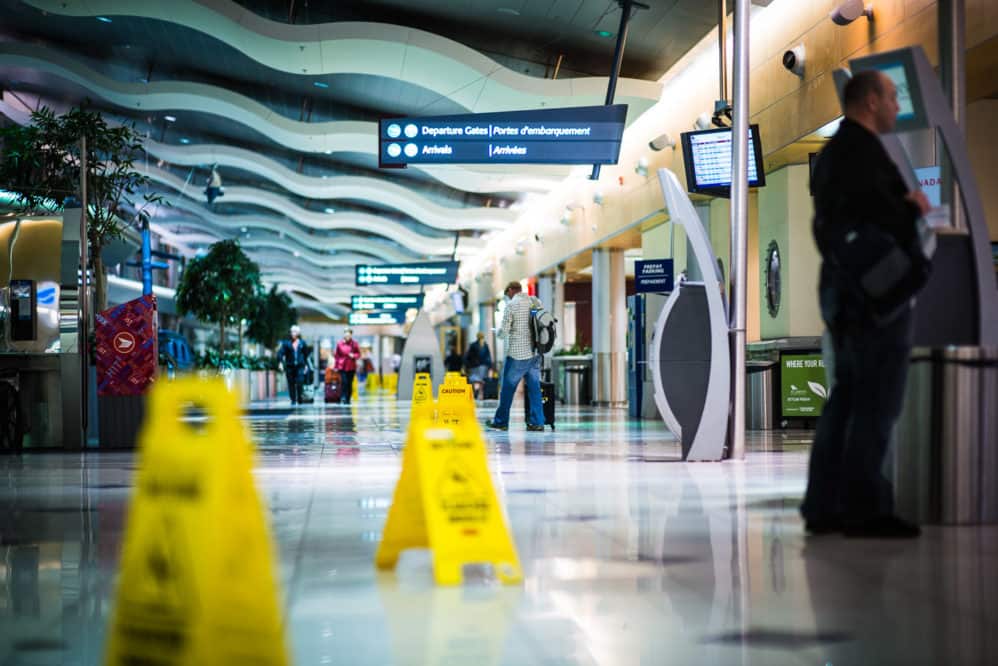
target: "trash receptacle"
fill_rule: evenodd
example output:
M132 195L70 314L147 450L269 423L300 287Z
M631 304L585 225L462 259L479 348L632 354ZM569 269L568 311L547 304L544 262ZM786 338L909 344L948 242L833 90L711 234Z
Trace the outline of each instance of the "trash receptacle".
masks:
M777 363L773 361L747 361L746 366L746 428L750 430L772 430L776 422L775 408L776 374Z
M589 392L589 382L590 366L587 364L570 364L565 366L564 370L565 374L565 403L575 405L591 403L591 398Z
M902 413L898 423L894 462L894 480L896 509L899 515L914 522L936 524L981 524L998 522L998 349L977 347L948 347L940 349L918 349L913 352Z

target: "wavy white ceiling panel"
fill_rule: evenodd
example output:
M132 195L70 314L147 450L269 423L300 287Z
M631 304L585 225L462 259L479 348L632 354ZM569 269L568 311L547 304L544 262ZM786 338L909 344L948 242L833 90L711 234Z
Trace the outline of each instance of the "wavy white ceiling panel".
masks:
M353 235L334 238L322 238L307 233L287 219L264 215L220 215L207 210L203 205L188 199L165 197L164 205L151 209L156 219L163 222L173 222L190 226L203 226L226 231L226 237L237 235L245 231L261 230L280 233L285 247L293 250L289 242L295 242L300 248L316 249L352 250L390 261L413 261L425 256L415 251L391 245L384 242ZM204 225L186 218L172 218L175 210L185 210L203 219ZM481 248L477 245L464 247L469 254Z
M394 220L367 213L353 212L322 213L305 209L288 199L270 191L247 187L224 187L224 196L217 201L221 203L245 203L266 208L293 219L307 227L325 230L343 229L364 231L384 236L424 254L435 254L450 253L454 238L445 236L437 237L426 236ZM138 170L157 182L172 188L190 198L203 198L201 187L188 183L171 173L156 167L139 165ZM509 224L502 222L480 222L476 225L463 225L461 209L454 209L448 224L453 226L441 230L456 231L465 229L490 230L505 230Z
M214 86L190 82L159 81L147 83L124 83L105 76L52 49L13 42L0 42L0 65L42 71L80 86L112 104L123 108L152 112L183 110L220 116L251 128L281 145L297 151L315 153L355 152L378 156L377 123L361 121L339 121L308 123L291 120L245 96ZM417 168L447 186L463 191L483 193L496 192L548 192L568 173L559 168L518 169L519 175L497 173L493 170L477 171L460 166L450 166Z
M60 0L26 0L27 4L54 14L78 16L135 16L169 22L199 31L223 42L252 59L274 69L296 75L361 74L400 79L436 93L476 113L550 107L597 105L604 102L607 79L603 77L552 80L523 75L460 43L429 32L386 23L341 22L312 25L290 25L269 20L229 0L175 0L169 3L126 0L80 0L70 3ZM629 121L635 119L660 99L660 83L626 78L618 81L617 100L629 105Z
M440 205L405 187L387 179L353 176L311 177L295 172L276 161L249 150L221 145L200 145L178 146L146 140L143 145L149 153L174 164L188 166L215 164L244 170L259 175L293 193L313 199L349 199L377 202L405 213L426 225L443 230L472 229L503 229L516 218L516 214L508 209L492 208L452 208Z

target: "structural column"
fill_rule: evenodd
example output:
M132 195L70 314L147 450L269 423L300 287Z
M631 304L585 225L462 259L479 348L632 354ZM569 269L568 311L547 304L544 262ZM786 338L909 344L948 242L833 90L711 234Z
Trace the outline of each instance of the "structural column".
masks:
M540 275L537 280L537 296L544 306L558 322L559 337L556 341L555 348L559 348L565 345L566 341L562 337L564 328L563 324L564 318L564 273L562 269L557 272Z
M594 402L601 405L622 404L626 402L626 340L627 322L625 265L623 251L618 249L594 249L592 256L593 383Z

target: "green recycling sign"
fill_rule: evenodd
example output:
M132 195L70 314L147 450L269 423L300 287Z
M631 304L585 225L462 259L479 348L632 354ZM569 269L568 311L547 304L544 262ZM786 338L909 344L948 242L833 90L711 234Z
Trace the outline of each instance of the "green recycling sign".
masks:
M781 408L783 417L804 417L815 418L820 416L828 396L824 363L820 354L781 354Z

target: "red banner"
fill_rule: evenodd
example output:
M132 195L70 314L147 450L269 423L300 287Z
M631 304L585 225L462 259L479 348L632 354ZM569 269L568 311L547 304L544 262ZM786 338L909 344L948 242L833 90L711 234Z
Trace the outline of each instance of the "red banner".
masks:
M141 395L155 381L158 365L158 321L155 296L149 295L125 303L96 314L96 358L98 394L102 396L118 396Z

